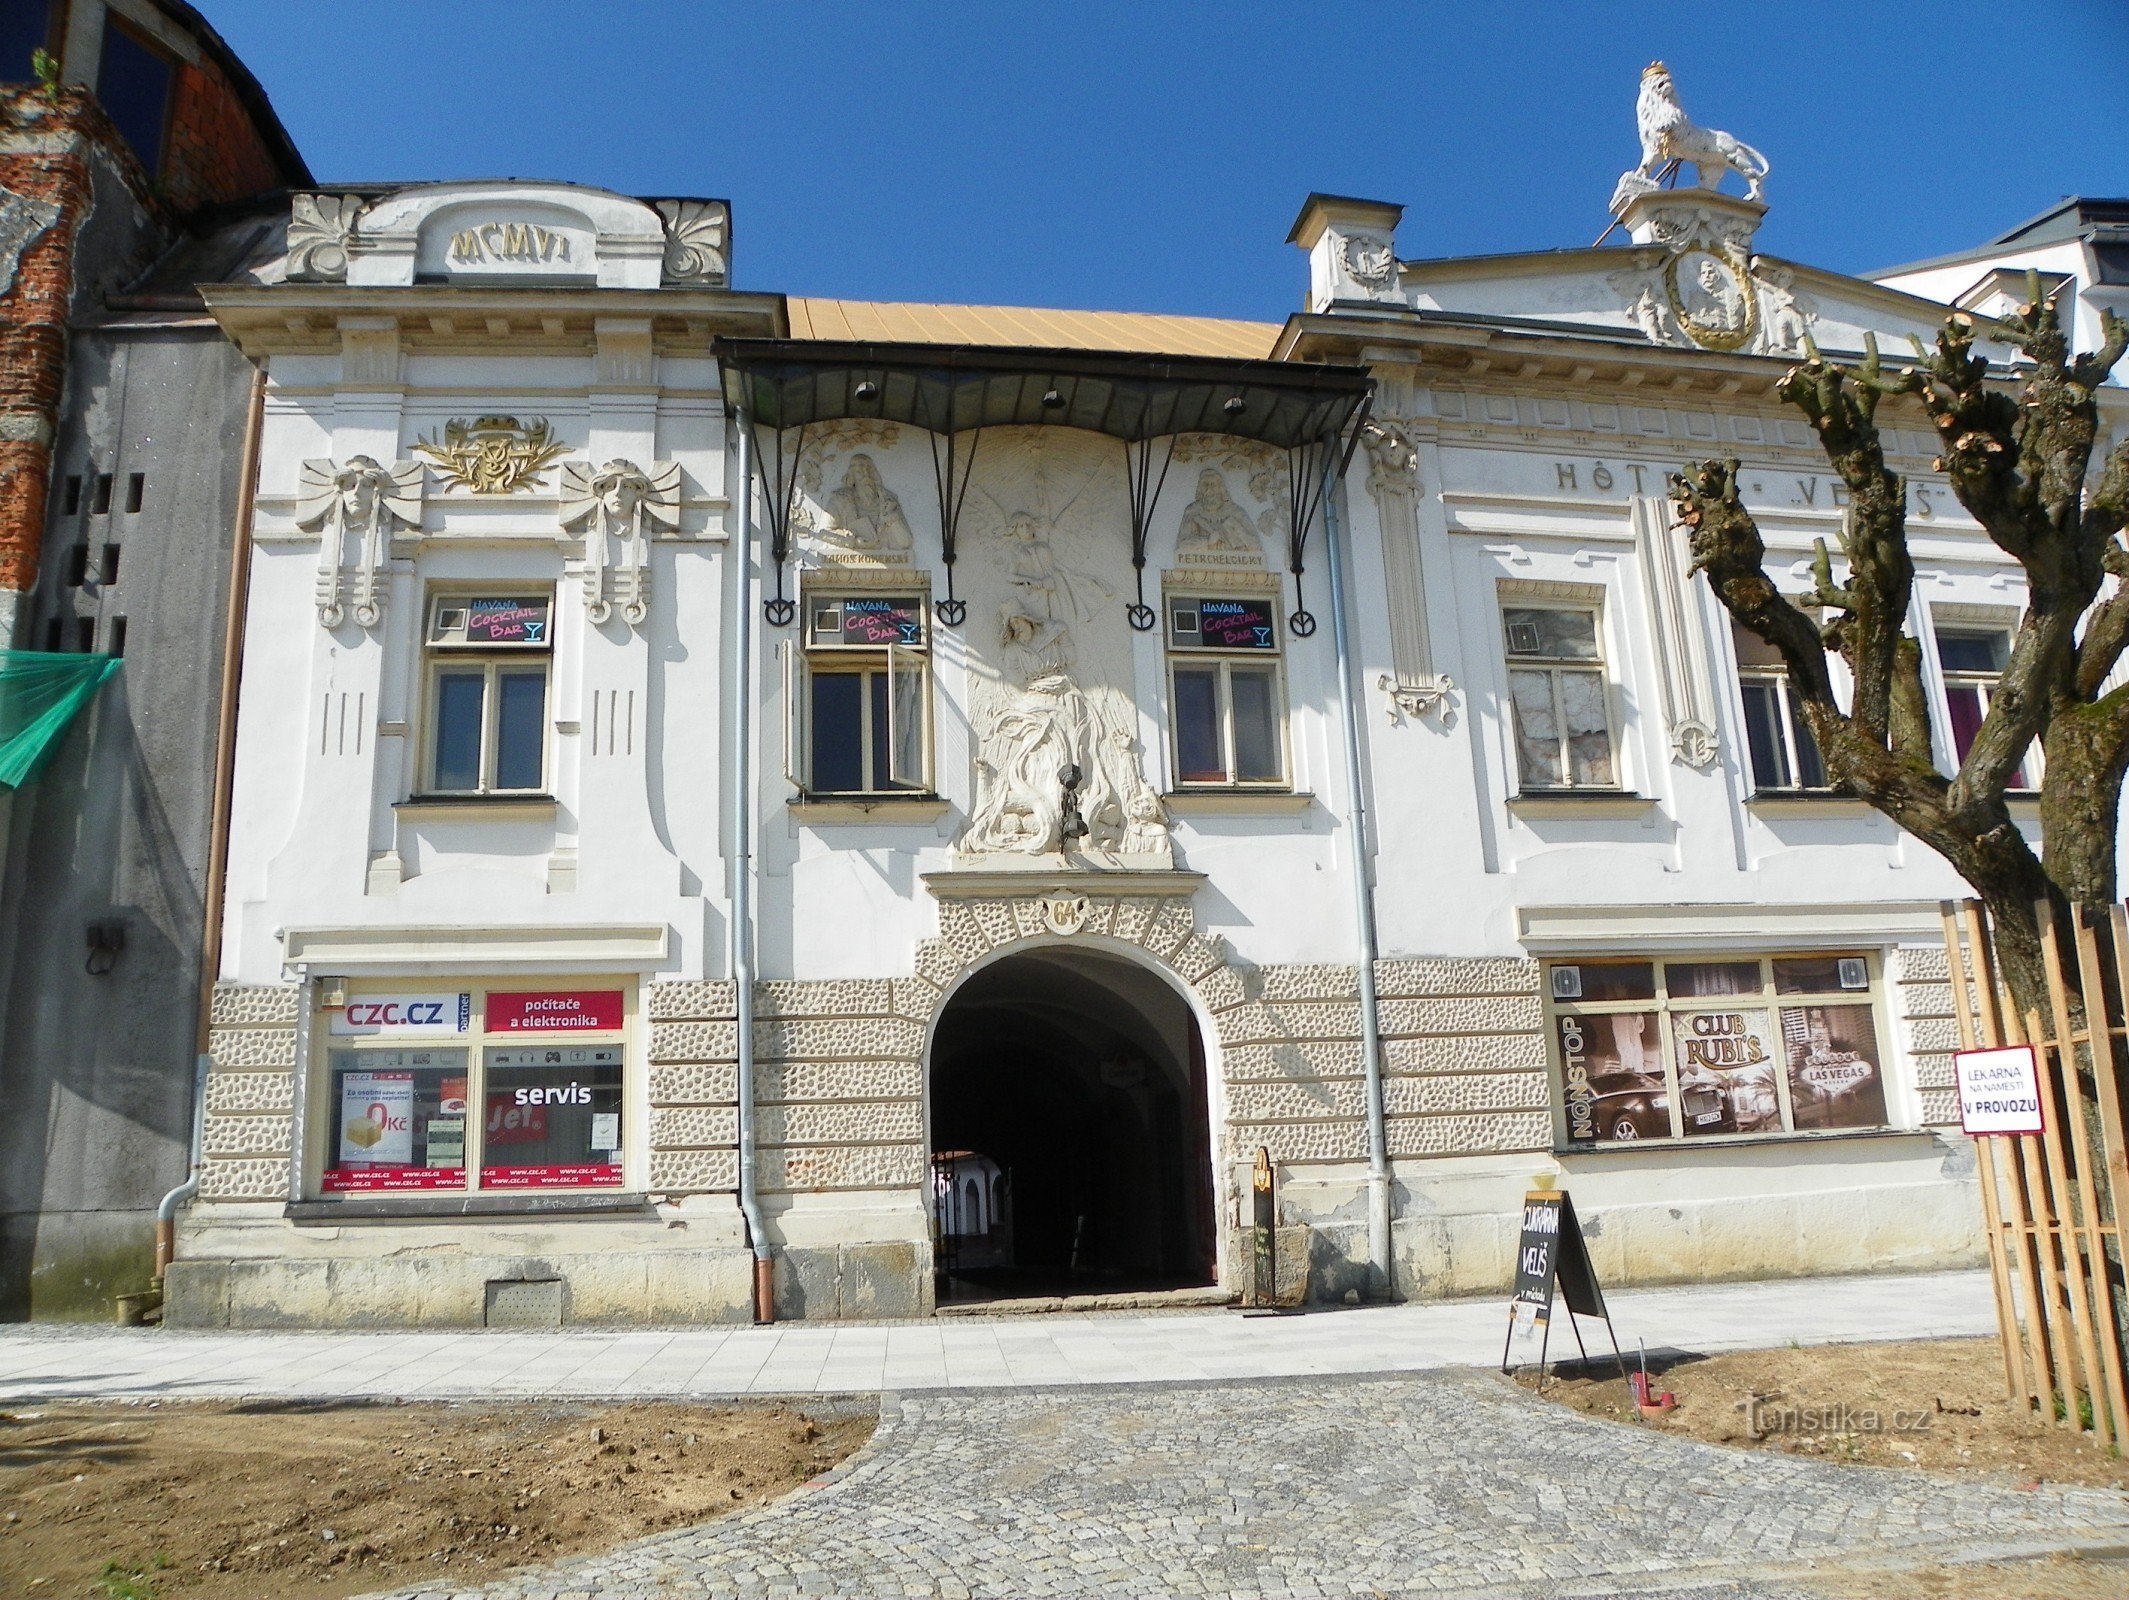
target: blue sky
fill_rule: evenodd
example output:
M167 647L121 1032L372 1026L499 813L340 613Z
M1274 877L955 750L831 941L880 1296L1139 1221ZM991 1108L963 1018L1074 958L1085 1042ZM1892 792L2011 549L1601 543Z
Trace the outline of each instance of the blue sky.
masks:
M734 202L738 286L844 297L1093 307L1280 319L1299 302L1305 267L1283 238L1312 188L1405 203L1399 250L1409 257L1582 246L1597 238L1615 177L1638 159L1632 101L1643 64L1667 59L1692 117L1754 143L1772 162L1763 250L1839 270L1863 271L1976 244L2072 193L2129 194L2129 0L1848 0L1844 3L1710 3L1204 4L726 4L708 0L329 0L197 0L259 78L321 181L546 176L643 194L708 193Z

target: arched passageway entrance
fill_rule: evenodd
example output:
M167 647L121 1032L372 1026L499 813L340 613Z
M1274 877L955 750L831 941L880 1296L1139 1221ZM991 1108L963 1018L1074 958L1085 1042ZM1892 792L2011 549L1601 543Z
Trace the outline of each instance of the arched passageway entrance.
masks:
M1194 1015L1177 990L1143 965L1083 948L1030 950L1007 957L973 975L950 998L935 1029L929 1074L939 1301L1183 1288L1216 1281L1216 1245L1205 1056Z

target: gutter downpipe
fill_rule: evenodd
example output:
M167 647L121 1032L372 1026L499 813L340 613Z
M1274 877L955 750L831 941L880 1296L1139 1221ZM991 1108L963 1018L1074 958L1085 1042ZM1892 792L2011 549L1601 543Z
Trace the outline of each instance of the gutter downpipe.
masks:
M732 829L730 968L735 989L739 1183L739 1201L753 1252L754 1317L757 1324L774 1322L774 1265L757 1194L752 883L752 806L753 802L752 691L753 438L744 407L736 408L739 465L738 526L733 552L730 629L732 637L733 745L727 765L731 775L727 801Z
M1392 1254L1391 1176L1387 1152L1381 1043L1376 975L1378 952L1372 873L1371 827L1366 803L1345 588L1342 523L1337 510L1337 491L1352 453L1326 464L1323 498L1334 641L1347 770L1348 852L1355 885L1354 906L1361 953L1359 988L1369 1156L1368 1243L1374 1290L1385 1300L1396 1293Z
M242 448L217 716L216 747L199 980L196 1004L195 1065L187 1179L164 1195L155 1212L154 1279L159 1286L176 1253L176 1210L197 1196L202 1168L206 1083L211 1064L210 1043L213 995L222 952L222 920L231 818L237 706L245 632L251 552L250 526L254 509L266 379L264 367L254 367Z

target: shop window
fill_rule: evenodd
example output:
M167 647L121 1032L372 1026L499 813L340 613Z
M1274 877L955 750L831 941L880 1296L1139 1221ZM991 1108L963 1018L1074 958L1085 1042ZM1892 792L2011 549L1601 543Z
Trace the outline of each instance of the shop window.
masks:
M805 602L806 629L803 646L783 645L788 730L786 773L803 793L821 795L924 793L930 789L931 692L925 600L921 595L812 595Z
M1778 650L1754 633L1733 623L1732 633L1738 659L1751 787L1756 793L1821 790L1828 787L1823 763L1792 691L1789 674Z
M1573 1145L1759 1136L1879 1129L1887 1123L1887 1106L1876 987L1870 959L1858 953L1768 957L1566 961L1549 965L1547 988L1567 1141Z
M1276 603L1272 596L1167 597L1172 756L1177 787L1285 788L1285 707L1280 674L1280 643Z
M621 1187L628 1146L624 992L618 989L504 990L349 995L325 1011L324 1148L318 1190L326 1195L428 1191L500 1192Z
M1955 762L1964 764L1992 701L2009 657L2010 635L2002 629L1939 629L1936 633L1937 652L1944 688L1949 731ZM2008 784L2013 789L2031 788L2030 774L2038 759L2030 755Z
M438 795L535 794L544 791L547 708L550 668L550 595L487 594L432 596L427 644L425 792Z
M158 175L167 129L175 63L159 49L107 12L96 89L98 99L149 175Z
M1609 691L1602 651L1599 612L1594 606L1505 604L1502 613L1513 724L1521 788L1524 792L1565 789L1616 789L1619 785Z

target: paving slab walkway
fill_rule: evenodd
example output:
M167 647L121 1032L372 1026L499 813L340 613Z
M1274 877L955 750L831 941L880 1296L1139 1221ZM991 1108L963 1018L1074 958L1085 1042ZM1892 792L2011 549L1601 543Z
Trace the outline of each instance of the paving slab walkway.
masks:
M753 1328L245 1332L148 1330L29 1324L0 1327L0 1402L63 1398L266 1396L431 1399L534 1395L594 1398L812 1394L1265 1379L1411 1372L1498 1364L1506 1324L1504 1300L1488 1300L1331 1310L1260 1318L1224 1311L1059 1315L866 1324L795 1323ZM1811 1279L1617 1291L1608 1296L1621 1344L1703 1351L1848 1341L1991 1335L1995 1325L1987 1274L1968 1273ZM1563 1306L1556 1314L1553 1355L1574 1354ZM1602 1324L1582 1323L1592 1354L1607 1348Z
M1209 1596L1304 1600L1333 1596L1567 1597L1673 1594L1740 1600L1786 1600L1812 1571L2055 1548L2120 1549L2129 1539L2129 1495L2097 1490L2023 1491L2001 1484L1721 1448L1561 1409L1486 1371L1463 1370L1387 1378L1309 1378L1221 1384L1088 1386L1007 1392L969 1388L887 1398L876 1438L836 1474L769 1507L471 1588L467 1579L397 1592L401 1600L656 1600L686 1596Z

